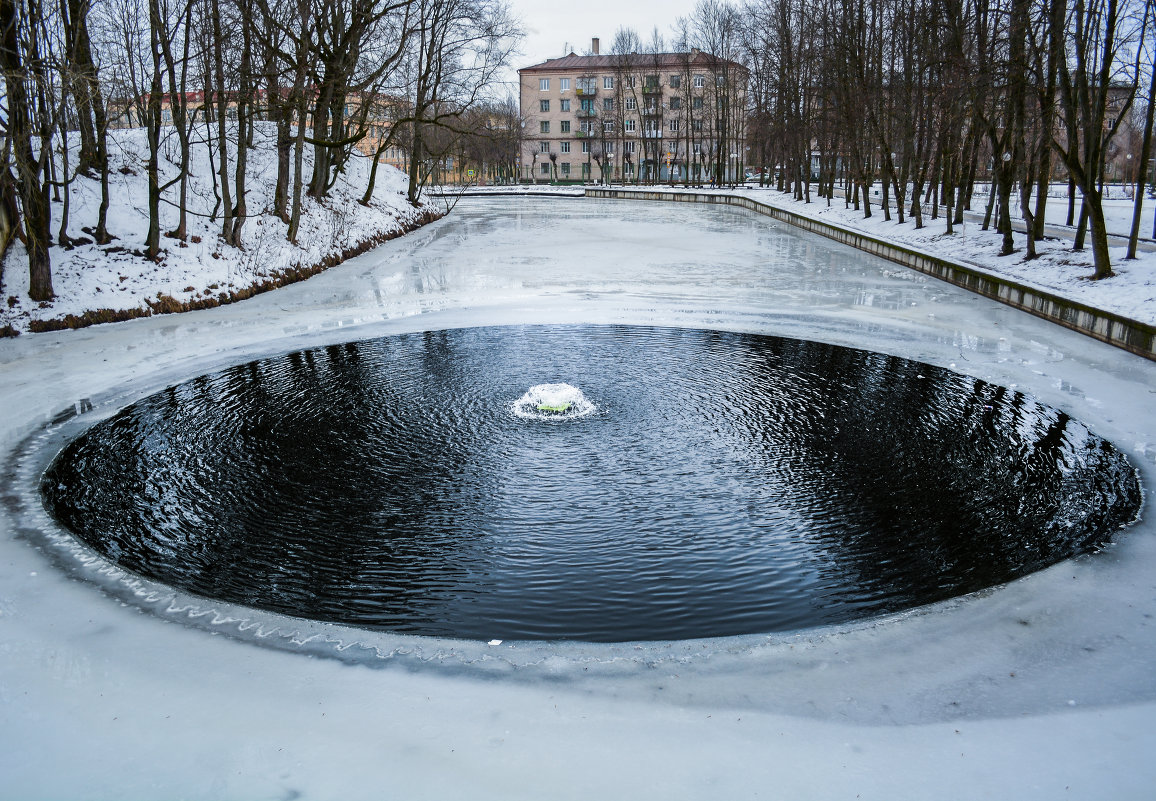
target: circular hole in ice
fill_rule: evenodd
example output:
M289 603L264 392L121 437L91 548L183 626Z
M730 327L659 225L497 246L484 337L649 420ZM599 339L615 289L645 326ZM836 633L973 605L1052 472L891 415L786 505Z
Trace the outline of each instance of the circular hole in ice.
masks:
M560 326L463 329L402 335L288 353L200 376L144 399L95 425L64 448L42 478L41 490L50 513L93 549L125 569L207 598L332 622L399 632L492 640L564 638L597 641L676 639L791 630L907 609L998 584L1101 546L1137 515L1141 492L1134 470L1119 451L1065 413L1022 393L929 364L821 343L717 331L619 326ZM528 425L525 417L551 422L583 416L582 425ZM536 384L540 376L576 376L572 383ZM532 387L516 403L510 387Z

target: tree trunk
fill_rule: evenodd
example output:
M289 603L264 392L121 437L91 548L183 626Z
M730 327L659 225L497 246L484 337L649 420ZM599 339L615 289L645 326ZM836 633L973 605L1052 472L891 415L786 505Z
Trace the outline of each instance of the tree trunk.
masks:
M50 231L50 209L47 183L42 182L40 165L34 155L32 147L32 108L26 89L25 59L18 40L19 18L13 0L0 0L0 67L5 77L9 131L22 209L24 230L29 263L29 297L36 301L47 301L54 297L49 249ZM35 32L29 32L30 51L28 55L29 63L37 60Z
M246 3L240 7L243 47L239 71L239 86L237 106L237 143L235 173L236 200L230 242L233 246L239 248L243 248L242 229L247 216L246 185L247 154L251 141L252 113L251 84L251 40L252 8Z
M92 58L90 39L87 26L87 15L90 7L87 0L62 0L61 9L64 26L66 58L72 93L76 105L77 125L81 141L79 154L78 171L85 173L102 168L106 163L106 153L98 133L99 121L94 121L95 104L99 101L100 92L95 65Z
M214 41L212 45L216 83L217 144L219 156L218 168L222 203L222 225L221 238L227 243L232 242L233 211L229 185L228 162L227 117L228 100L226 90L223 53L223 41L219 0L211 0L210 10Z
M1092 202L1085 205L1089 208L1089 213L1092 238L1092 247L1095 272L1091 277L1094 281L1115 276L1111 268L1106 221L1101 202Z
M161 191L159 173L159 161L161 102L162 91L160 65L160 50L157 44L157 36L162 35L159 29L159 21L156 17L157 0L150 0L150 15L153 64L153 74L147 106L147 132L149 151L147 171L148 179L148 198L149 224L145 244L145 253L147 258L155 260L159 257L160 228L159 213Z
M1142 209L1145 180L1147 171L1146 167L1151 149L1154 120L1156 113L1156 60L1154 58L1152 68L1144 130L1139 161L1136 170L1135 178L1134 203L1133 216L1126 259L1135 259L1137 250Z

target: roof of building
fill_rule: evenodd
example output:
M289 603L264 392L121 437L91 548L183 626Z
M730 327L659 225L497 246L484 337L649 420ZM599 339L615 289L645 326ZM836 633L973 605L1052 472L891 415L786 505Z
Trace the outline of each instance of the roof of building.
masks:
M525 72L582 70L593 71L620 68L625 66L639 68L649 67L666 68L684 66L689 56L690 64L706 67L717 63L728 63L733 66L742 68L740 64L717 58L707 53L697 50L693 50L689 52L612 54L580 56L572 52L568 55L519 69L519 73Z

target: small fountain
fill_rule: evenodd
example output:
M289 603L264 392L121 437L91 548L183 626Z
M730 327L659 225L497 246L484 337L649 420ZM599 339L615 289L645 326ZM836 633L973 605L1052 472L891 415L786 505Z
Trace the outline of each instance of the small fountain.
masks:
M597 408L594 403L588 400L580 389L568 383L547 383L533 386L511 406L513 413L520 418L538 420L569 420L589 415Z

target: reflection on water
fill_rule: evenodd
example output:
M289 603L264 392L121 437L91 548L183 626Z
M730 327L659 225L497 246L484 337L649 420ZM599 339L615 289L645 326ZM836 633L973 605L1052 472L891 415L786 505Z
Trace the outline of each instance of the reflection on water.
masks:
M246 364L169 388L96 425L62 452L41 482L48 509L93 548L123 567L197 594L295 615L396 631L477 638L669 639L787 630L908 608L1003 582L1096 547L1136 515L1141 495L1134 473L1120 453L1070 417L1020 393L928 365L812 342L710 331L627 327L524 327L467 329L398 336L305 351ZM512 407L529 386L564 383L583 388L595 412L556 426L518 417Z

